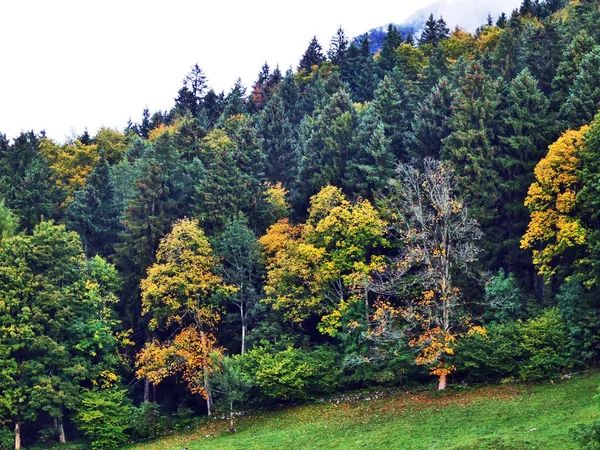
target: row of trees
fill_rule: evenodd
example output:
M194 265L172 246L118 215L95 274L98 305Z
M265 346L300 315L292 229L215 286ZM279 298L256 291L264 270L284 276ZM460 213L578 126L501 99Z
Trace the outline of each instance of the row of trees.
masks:
M163 415L178 410L180 419L189 408L211 414L215 407L232 411L236 402L297 401L342 390L374 385L423 382L435 375L442 390L450 379L530 379L593 364L598 354L596 163L600 95L597 80L600 38L595 23L599 2L524 2L519 11L491 19L472 35L458 28L450 33L442 18L430 18L418 42L390 27L379 52L372 56L368 35L352 42L338 29L326 54L314 38L295 72L263 67L248 93L239 80L228 94L214 92L198 64L186 76L170 111L144 112L139 123L130 122L123 132L103 128L92 137L86 132L62 144L32 132L0 141L0 228L0 387L0 419L19 442L85 435L98 448L114 448L128 438L150 437L173 419Z

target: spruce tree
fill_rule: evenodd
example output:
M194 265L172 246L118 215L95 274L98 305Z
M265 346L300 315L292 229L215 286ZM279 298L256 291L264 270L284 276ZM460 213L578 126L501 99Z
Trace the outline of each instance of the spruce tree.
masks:
M419 39L419 45L425 45L429 44L436 47L439 40L439 23L434 18L433 14L430 15L424 26L423 30Z
M452 104L453 98L451 86L447 78L443 77L439 81L438 85L433 87L429 94L422 103L418 105L414 117L411 128L406 134L405 139L405 145L410 155L416 158L432 157L439 160L442 148L442 141L450 135L450 130L448 120L452 112Z
M485 232L497 217L497 208L499 200L499 177L495 157L498 151L496 135L499 125L499 100L497 83L492 81L478 62L472 62L452 102L452 113L448 120L450 135L443 140L442 156L454 166L459 187L470 207L472 214L481 224Z
M120 229L120 209L115 197L114 187L108 163L103 157L93 171L86 179L85 187L75 192L74 196L67 209L67 220L69 228L77 232L81 237L84 250L89 257L98 254L105 257L113 254L113 247L117 240Z
M398 62L396 51L403 41L400 33L396 26L389 24L388 29L383 41L381 50L377 64L380 75L382 79L386 72L391 72Z
M175 110L178 115L190 114L194 118L198 119L202 106L202 98L207 87L207 78L201 68L195 63L184 79L182 88L179 90L177 98L175 100Z
M310 128L310 134L304 146L300 166L300 180L303 180L303 200L307 201L312 196L328 185L340 185L344 177L353 139L353 134L356 124L356 111L348 93L342 90L332 96L312 124Z
M537 81L528 69L524 69L510 84L506 93L508 107L502 114L503 130L500 140L499 171L503 181L501 186L502 196L502 205L499 211L501 227L502 260L496 261L496 267L504 267L516 273L532 270L529 255L520 250L520 239L525 234L529 220L528 209L523 205L529 188L534 181L534 167L546 153L548 146L556 137L552 117L549 113L549 102L539 88Z
M396 160L390 149L390 141L385 134L385 127L373 105L369 104L359 116L357 129L351 147L351 153L343 183L346 192L368 199L373 199L376 193L381 191L387 184L389 179L393 176L396 164Z
M273 183L278 182L282 182L285 187L289 189L292 187L296 178L298 167L298 157L296 150L294 135L294 130L291 122L286 113L283 102L279 93L276 93L269 101L259 118L258 127L258 131L263 140L263 148L266 158L266 179Z
M551 99L552 103L554 109L558 109L563 105L567 98L570 90L578 73L582 61L585 57L594 47L594 40L585 30L578 33L571 41L563 53L561 60L556 70L556 74L551 84L553 91Z
M332 38L329 49L327 53L329 59L335 66L341 67L344 63L346 56L349 44L349 42L345 34L344 30L340 27L337 31L335 36Z
M559 119L563 120L568 128L575 128L590 122L600 108L600 79L598 75L600 72L600 46L597 46L582 59L579 69L568 96L559 113Z
M313 66L319 66L325 59L322 48L317 39L315 35L309 44L307 49L301 59L298 67L298 71L305 69L304 70L309 73L311 72Z

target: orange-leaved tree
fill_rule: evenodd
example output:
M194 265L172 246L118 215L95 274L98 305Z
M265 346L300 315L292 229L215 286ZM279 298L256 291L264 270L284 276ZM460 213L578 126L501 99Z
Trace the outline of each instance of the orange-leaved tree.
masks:
M206 236L196 220L182 219L175 224L172 231L160 243L156 257L156 263L148 269L147 276L141 283L143 313L151 315L150 328L169 330L174 338L161 343L155 340L144 347L137 357L137 374L139 378L147 377L152 383L158 383L168 376L178 372L188 384L190 392L202 395L206 400L209 415L212 401L208 388L208 378L214 367L214 357L221 351L212 332L220 319L218 301L221 295L230 295L234 290L214 271L219 263Z

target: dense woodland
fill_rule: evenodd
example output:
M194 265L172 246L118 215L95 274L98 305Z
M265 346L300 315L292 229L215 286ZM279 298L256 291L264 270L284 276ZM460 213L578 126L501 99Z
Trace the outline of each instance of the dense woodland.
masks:
M539 379L596 366L600 349L600 81L600 0L524 0L520 9L484 23L475 33L448 29L443 19L430 17L420 36L405 35L390 25L380 52L371 55L368 35L353 41L338 29L326 51L313 38L295 71L263 66L250 89L237 82L228 94L214 92L200 66L194 65L184 79L170 111L144 112L139 123L129 122L123 132L106 128L59 143L31 130L11 139L0 134L0 419L0 449L78 439L102 450L188 426L195 416L291 403L363 388L437 383L439 390L451 384Z

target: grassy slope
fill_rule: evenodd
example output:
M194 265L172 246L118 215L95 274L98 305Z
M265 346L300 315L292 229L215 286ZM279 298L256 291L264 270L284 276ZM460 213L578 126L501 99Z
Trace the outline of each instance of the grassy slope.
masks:
M441 394L430 392L397 395L367 402L310 405L264 413L254 413L236 421L237 434L226 433L227 425L224 421L213 421L200 425L198 429L187 434L171 436L155 442L128 447L133 450L261 449L420 449L575 449L569 429L580 423L589 423L598 415L599 409L593 397L600 382L600 373L592 374L554 383L502 385L470 389L458 389Z

